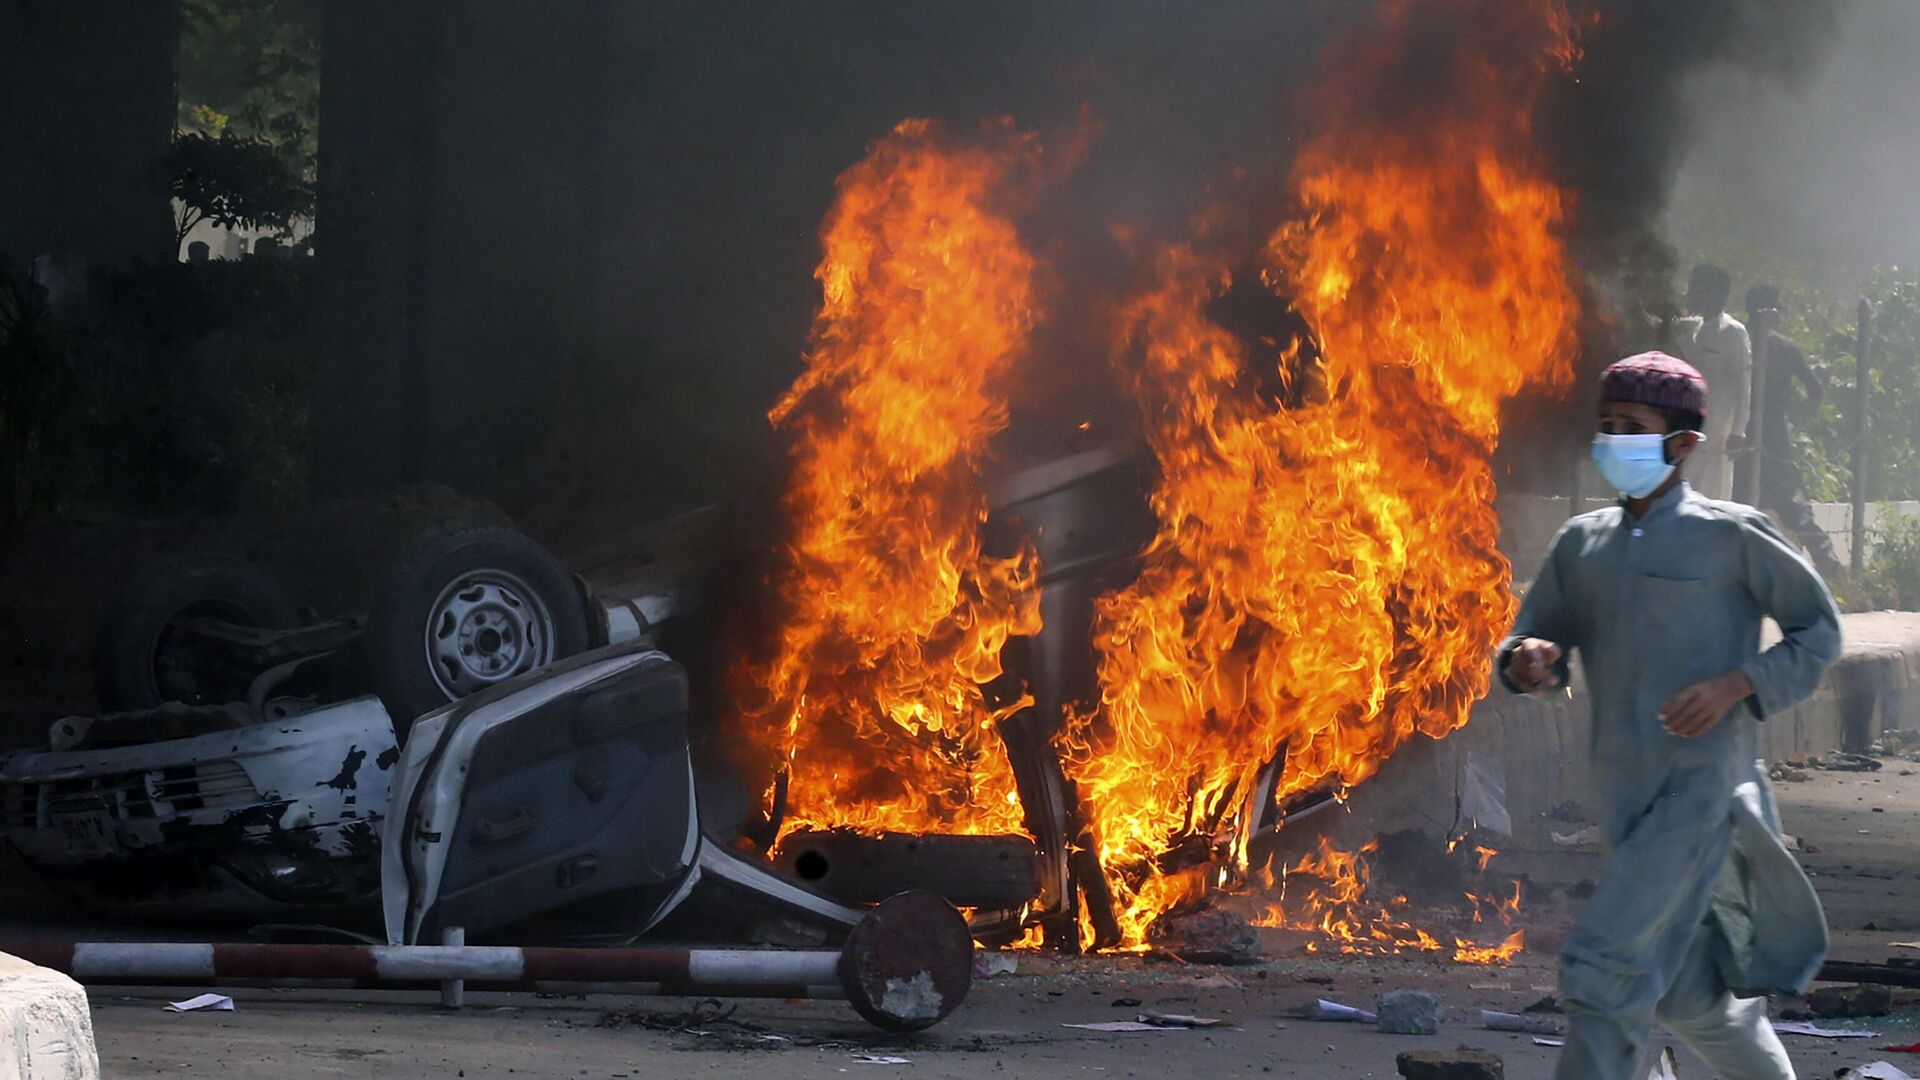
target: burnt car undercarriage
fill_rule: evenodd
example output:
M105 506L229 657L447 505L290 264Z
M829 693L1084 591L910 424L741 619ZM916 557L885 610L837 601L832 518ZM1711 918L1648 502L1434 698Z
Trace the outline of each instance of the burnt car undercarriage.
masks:
M434 941L450 925L477 939L614 943L657 934L791 943L838 938L872 905L903 891L928 888L968 912L974 939L1007 943L1038 925L1048 946L1067 951L1121 944L1106 873L1054 744L1056 718L1093 693L1096 672L1088 635L1096 597L1124 581L1153 525L1143 496L1153 477L1147 454L1102 446L1010 474L993 488L989 535L1031 538L1041 556L1043 632L1007 644L1005 692L1034 698L997 728L1017 785L1026 833L994 836L787 831L780 787L767 808L741 808L737 782L695 758L705 728L678 658L715 648L697 618L718 515L698 513L651 529L573 576L519 535L492 528L424 538L399 561L374 609L293 624L242 567L186 562L159 579L178 591L182 565L201 587L158 622L139 595L111 615L102 642L125 636L129 609L142 621L135 664L103 662L102 699L147 706L54 724L50 748L0 757L0 835L51 887L91 912L127 917L259 926L315 925L383 933L393 944ZM1222 862L1267 842L1285 822L1334 804L1330 790L1276 800L1284 747L1276 748L1250 789L1197 816L1150 870L1164 872Z

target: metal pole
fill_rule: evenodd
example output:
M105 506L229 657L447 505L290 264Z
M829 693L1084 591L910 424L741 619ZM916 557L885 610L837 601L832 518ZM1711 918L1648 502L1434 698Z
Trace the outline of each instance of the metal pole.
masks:
M440 986L441 1006L448 1009L461 1009L464 1001L464 980L455 978L442 981ZM465 946L465 936L464 927L455 926L444 928L442 935L442 946L452 948L459 948Z
M1779 315L1777 309L1768 308L1750 313L1752 365L1749 419L1746 434L1747 443L1740 456L1746 460L1745 481L1737 495L1738 500L1758 507L1762 489L1761 472L1765 467L1766 451L1763 443L1765 427L1764 417L1766 405L1767 375L1770 361L1771 333Z
M304 984L319 980L356 987L398 986L444 987L453 980L471 980L477 988L522 990L555 984L590 984L597 989L664 996L806 997L844 996L863 1017L886 1030L907 1031L927 1028L957 1009L971 985L973 944L966 920L944 899L927 891L897 894L868 911L839 952L685 948L552 948L460 945L404 946L19 941L0 943L0 951L67 974L86 984L196 985L236 980Z
M1854 444L1852 456L1852 503L1851 568L1856 575L1862 572L1865 565L1866 529L1866 490L1870 429L1870 339L1873 309L1869 300L1862 297L1857 308L1856 375L1854 410Z

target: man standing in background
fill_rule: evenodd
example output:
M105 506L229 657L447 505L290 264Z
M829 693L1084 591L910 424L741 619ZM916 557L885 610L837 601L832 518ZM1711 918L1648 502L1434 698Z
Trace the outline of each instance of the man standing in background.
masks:
M1747 328L1726 312L1732 285L1728 271L1714 264L1700 264L1690 274L1685 303L1690 317L1680 320L1675 334L1682 357L1702 373L1711 389L1704 443L1693 453L1689 469L1692 483L1700 493L1719 501L1733 498L1733 452L1745 443L1751 403L1752 353Z
M1776 331L1768 331L1765 368L1755 376L1763 381L1762 412L1755 427L1757 453L1748 456L1737 473L1758 469L1757 507L1774 514L1793 538L1804 546L1821 572L1830 576L1841 569L1830 538L1817 522L1804 488L1804 478L1792 436L1793 384L1798 383L1803 389L1809 410L1817 412L1824 397L1824 384L1795 342ZM1750 321L1757 320L1757 313L1767 309L1785 310L1786 300L1779 287L1758 283L1745 291L1745 305Z

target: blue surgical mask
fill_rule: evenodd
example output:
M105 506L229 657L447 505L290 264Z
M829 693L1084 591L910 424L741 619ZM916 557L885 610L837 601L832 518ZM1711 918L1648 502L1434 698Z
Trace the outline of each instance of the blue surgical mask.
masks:
M1649 434L1596 434L1591 450L1593 459L1604 478L1624 496L1630 498L1643 498L1658 489L1677 466L1666 460L1665 441L1671 435Z

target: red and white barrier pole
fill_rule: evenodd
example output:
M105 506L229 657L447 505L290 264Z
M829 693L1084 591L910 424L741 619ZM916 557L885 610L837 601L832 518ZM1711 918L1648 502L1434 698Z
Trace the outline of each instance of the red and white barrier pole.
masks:
M970 986L972 942L965 919L937 894L901 893L870 910L840 951L679 948L562 948L460 945L412 946L17 941L0 943L0 951L67 974L84 984L206 984L224 981L324 983L357 987L440 985L444 992L455 979L476 989L532 990L554 984L587 984L620 992L667 996L844 997L868 1020L890 1030L914 1030L935 1024L958 1006Z

